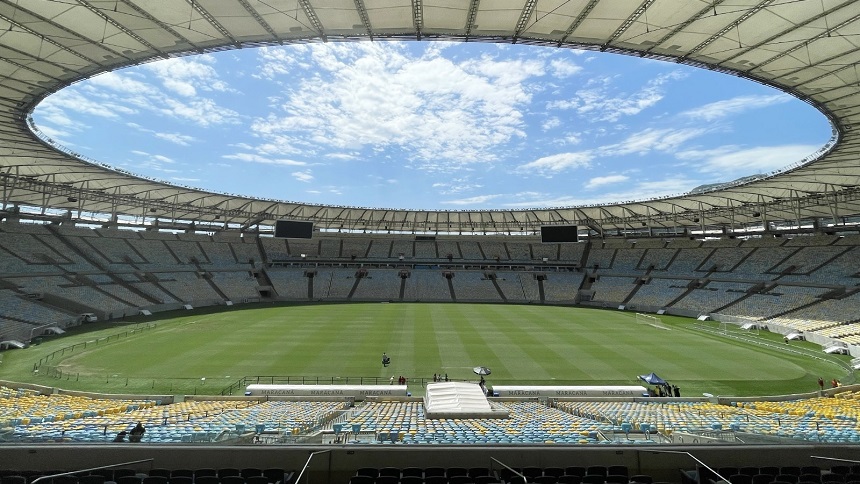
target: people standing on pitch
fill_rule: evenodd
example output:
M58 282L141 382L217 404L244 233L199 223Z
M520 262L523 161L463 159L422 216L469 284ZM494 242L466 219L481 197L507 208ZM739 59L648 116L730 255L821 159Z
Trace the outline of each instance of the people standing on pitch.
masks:
M387 367L390 363L390 357L384 352L383 351L382 360L383 367Z

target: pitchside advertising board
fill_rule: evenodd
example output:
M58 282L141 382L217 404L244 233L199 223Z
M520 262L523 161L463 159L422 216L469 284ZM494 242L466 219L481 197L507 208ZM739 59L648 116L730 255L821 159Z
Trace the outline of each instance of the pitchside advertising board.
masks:
M541 226L541 241L544 243L555 243L578 242L578 227L575 225L556 225L552 226Z
M408 396L408 390L406 385L315 385L309 384L305 385L299 384L251 384L246 387L246 396L290 396L313 397L317 396L330 397L353 397L356 401L363 400L368 396Z
M277 220L275 223L274 237L280 238L312 239L313 223L305 221L281 220Z
M634 398L648 395L647 389L642 386L500 386L494 385L492 388L494 393L501 397L552 397L556 398L573 397L625 397Z

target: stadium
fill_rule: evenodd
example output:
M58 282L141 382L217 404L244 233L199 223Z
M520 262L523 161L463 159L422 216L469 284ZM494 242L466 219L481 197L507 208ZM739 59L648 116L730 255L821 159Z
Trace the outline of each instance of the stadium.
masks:
M860 115L857 36L860 5L850 0L559 1L189 0L169 6L157 0L3 0L0 4L0 175L3 179L0 248L0 484L34 482L40 475L71 484L180 484L568 482L731 482L735 484L858 482L860 387L854 387L860 331L857 254L860 249L860 168L854 118ZM492 210L416 210L327 205L245 197L176 185L117 169L111 160L92 161L52 141L33 121L32 112L47 96L99 74L163 59L259 46L382 40L478 42L605 52L697 67L772 87L811 105L829 120L833 138L815 154L777 171L697 188L683 195L594 205Z

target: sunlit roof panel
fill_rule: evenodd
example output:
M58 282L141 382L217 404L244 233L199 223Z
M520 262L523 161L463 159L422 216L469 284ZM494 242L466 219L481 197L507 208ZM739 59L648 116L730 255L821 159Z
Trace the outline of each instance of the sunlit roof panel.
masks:
M414 31L414 26L412 8L411 3L406 3L396 0L365 0L364 2L370 22L374 30L381 33L393 31L399 32Z
M534 10L526 23L522 35L536 36L543 38L550 38L556 40L561 40L569 27L571 26L587 3L586 0L569 1L559 0L544 2L538 2Z
M469 9L469 3L458 0L434 0L433 2L423 2L423 23L425 31L429 32L452 33L463 33L466 26Z
M341 32L347 34L356 30L364 31L365 27L362 19L355 7L354 1L345 2L344 0L322 0L314 5L314 10L322 25L328 30L334 32Z

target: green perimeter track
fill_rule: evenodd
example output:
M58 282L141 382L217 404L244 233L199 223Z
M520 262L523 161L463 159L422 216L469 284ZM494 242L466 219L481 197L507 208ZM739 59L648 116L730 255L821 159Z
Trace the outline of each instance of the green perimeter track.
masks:
M347 303L343 304L257 305L227 310L209 309L172 313L123 324L95 323L26 349L3 352L0 373L2 379L64 388L113 393L185 394L216 394L245 376L274 376L323 383L387 383L391 377L407 376L412 394L423 394L423 385L435 372L455 380L476 380L472 367L490 367L489 385L637 385L637 375L653 372L681 388L682 396L721 395L769 395L815 391L818 377L854 382L846 367L847 358L826 355L815 345L802 342L783 343L780 335L766 333L756 334L677 317L661 316L664 328L636 323L634 313L594 309L530 305L443 303ZM54 356L34 371L36 363L54 351L77 344L76 348ZM380 362L383 351L391 357L391 365L385 369Z

